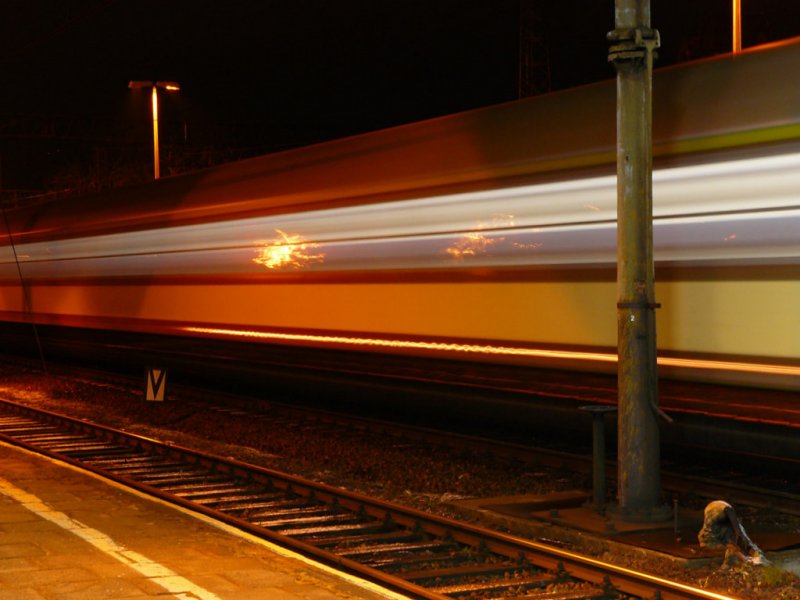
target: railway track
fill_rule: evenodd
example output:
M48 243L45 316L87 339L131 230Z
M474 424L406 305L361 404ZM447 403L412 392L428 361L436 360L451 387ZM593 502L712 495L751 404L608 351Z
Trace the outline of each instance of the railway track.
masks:
M800 472L800 460L737 452L732 449L713 451L687 446L669 449L661 473L662 483L668 492L679 494L688 493L710 498L724 497L735 502L755 507L774 509L790 515L800 516L800 480L791 474ZM289 417L282 419L274 415L277 405L272 402L270 414L244 405L235 398L231 399L238 407L217 400L193 400L205 410L223 415L265 420L272 425L296 426L299 420L307 427L316 425L321 428L337 427L395 437L402 440L463 450L588 474L592 472L591 439L587 437L584 452L576 451L575 441L535 445L480 436L407 425L327 411L290 406L280 406L280 411ZM607 477L613 484L617 464L611 459L606 466ZM198 399L198 394L189 394Z
M587 474L592 472L591 439L587 434L583 449L577 447L572 435L566 444L561 435L551 440L538 440L533 443L513 438L507 439L507 431L499 432L497 438L485 433L447 431L389 421L270 401L268 410L261 409L251 400L218 393L210 395L206 391L181 386L182 403L196 405L200 410L219 414L223 417L236 417L263 421L269 427L337 428L393 437L408 442L447 447ZM800 479L795 474L800 473L800 460L741 452L728 448L715 451L688 446L663 449L661 479L666 492L676 495L687 493L706 498L724 498L740 504L777 510L789 515L800 516ZM72 367L58 377L95 386L100 382L102 386L121 391L139 390L140 380L93 369ZM616 471L616 465L612 458L607 461L606 472L611 487Z
M550 546L439 517L264 468L168 444L10 402L0 402L0 439L72 464L231 525L413 597L426 599L523 597L559 600L629 598L692 599L724 599L724 596L610 564Z

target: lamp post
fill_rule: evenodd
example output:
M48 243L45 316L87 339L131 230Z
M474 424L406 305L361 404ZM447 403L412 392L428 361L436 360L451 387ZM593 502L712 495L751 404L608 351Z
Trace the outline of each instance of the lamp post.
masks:
M742 48L742 25L741 0L732 0L732 50L735 54L741 52Z
M178 83L170 81L130 81L128 85L129 89L139 89L152 87L152 110L154 161L154 179L160 179L160 173L159 142L158 139L158 96L157 89L160 88L170 91L177 91L181 89Z

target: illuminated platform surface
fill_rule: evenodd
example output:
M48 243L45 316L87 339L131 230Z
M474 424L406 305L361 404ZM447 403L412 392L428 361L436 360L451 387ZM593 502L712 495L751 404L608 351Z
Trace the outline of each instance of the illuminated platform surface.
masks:
M170 598L213 600L217 599L330 600L397 598L401 597L354 578L345 577L231 529L222 529L189 514L134 494L116 485L14 447L0 444L0 600L59 600Z

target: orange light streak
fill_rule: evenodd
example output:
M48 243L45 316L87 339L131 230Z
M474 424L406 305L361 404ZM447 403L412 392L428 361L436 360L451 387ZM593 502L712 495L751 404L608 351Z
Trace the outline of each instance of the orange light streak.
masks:
M496 355L589 361L609 363L617 363L617 355L613 353L601 353L578 351L554 350L518 347L405 340L395 340L384 338L374 338L269 332L220 328L192 327L182 327L184 331L204 334L270 340L294 341L344 345L376 347ZM658 365L665 366L698 369L719 370L789 376L800 376L800 367L726 361L720 361L666 357L658 357Z
M745 363L726 361L718 361L694 359L688 359L664 357L657 358L659 365L675 367L699 369L718 370L753 373L787 376L800 376L800 367L795 367L787 365L774 365L758 363Z
M608 362L616 362L616 355L600 353L576 352L469 344L461 344L441 342L430 342L407 340L395 340L384 338L370 338L305 334L294 334L218 328L190 327L182 327L185 332L264 339L311 342L330 344L341 344L363 346L472 353L529 356L555 358L580 358Z

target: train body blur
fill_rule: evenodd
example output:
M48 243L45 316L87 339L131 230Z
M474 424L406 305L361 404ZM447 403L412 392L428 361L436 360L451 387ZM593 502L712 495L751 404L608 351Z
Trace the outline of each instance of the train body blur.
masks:
M11 235L0 238L0 316L4 321L290 344L589 369L613 369L616 340L616 270L615 85L608 82L257 158L102 195L6 211ZM658 72L654 84L654 229L659 362L666 375L800 389L800 84L792 74L800 71L800 39Z

